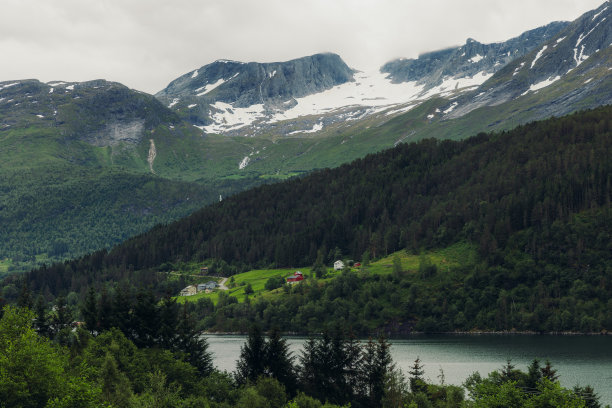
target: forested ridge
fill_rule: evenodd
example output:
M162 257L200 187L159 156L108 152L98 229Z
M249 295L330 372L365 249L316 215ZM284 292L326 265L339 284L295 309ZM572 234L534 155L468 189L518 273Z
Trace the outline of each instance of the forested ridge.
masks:
M167 286L157 271L178 262L192 260L224 265L217 272L229 274L259 266L289 266L312 265L319 257L326 263L339 251L348 259L377 258L403 248L414 252L468 241L477 247L477 257L446 273L402 274L383 279L375 277L350 278L322 286L295 288L304 295L266 303L218 305L217 319L208 320L207 326L222 329L243 328L246 320L267 315L267 325L277 324L282 330L306 329L320 330L320 326L309 327L307 321L331 318L362 322L356 331L365 331L397 320L426 331L482 329L500 330L593 331L612 328L609 304L611 293L610 227L612 220L610 205L612 166L610 161L612 108L606 107L535 123L497 134L481 134L463 141L424 140L375 154L335 169L319 171L308 176L250 190L203 209L175 223L157 227L110 250L30 272L25 278L31 291L55 295L71 291L82 292L89 285L128 279L135 285ZM343 282L350 282L350 290L336 287ZM363 315L366 304L372 302L369 316ZM319 295L325 300L304 308L309 302L316 302ZM371 286L386 286L372 293Z

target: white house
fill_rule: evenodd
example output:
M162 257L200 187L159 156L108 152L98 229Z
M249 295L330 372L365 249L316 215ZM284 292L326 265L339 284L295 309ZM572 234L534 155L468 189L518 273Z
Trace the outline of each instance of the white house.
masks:
M343 261L339 260L338 260L334 262L334 270L341 270L343 269L345 265L344 265Z
M191 285L186 287L180 292L180 296L188 296L195 295L197 292L197 288L195 285Z

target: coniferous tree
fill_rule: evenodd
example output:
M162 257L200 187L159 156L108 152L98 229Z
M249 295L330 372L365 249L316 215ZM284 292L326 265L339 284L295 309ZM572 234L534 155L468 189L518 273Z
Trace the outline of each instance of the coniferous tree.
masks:
M317 341L311 336L305 343L301 352L298 358L299 365L298 366L298 378L300 386L305 393L312 396L317 395L318 386L320 375L319 358L317 354Z
M370 396L373 395L374 376L376 363L376 347L374 341L370 338L364 346L364 350L363 350L360 363L359 392L365 402L370 403Z
M17 300L17 304L19 307L31 309L33 308L33 303L32 294L29 288L28 282L24 281L21 287L20 293L19 296Z
M552 366L551 361L547 360L545 362L545 366L541 369L542 377L546 378L552 382L556 382L558 379L557 370L552 368Z
M112 301L113 305L113 326L118 328L128 337L130 337L133 330L131 312L133 306L132 303L132 295L130 286L126 283L120 283L115 289Z
M173 348L176 335L176 328L178 320L178 306L175 299L167 295L162 300L158 310L159 316L159 328L157 334L157 342L162 348L169 349Z
M157 302L153 293L151 290L142 290L137 294L136 303L134 307L134 322L133 327L134 329L133 340L136 345L140 347L151 347L156 343L159 326L159 316L157 306Z
M97 310L98 314L98 326L100 331L104 331L108 330L112 328L114 323L112 299L106 286L104 286L101 291L100 296L98 300Z
M376 352L376 358L373 372L371 378L373 380L371 397L372 403L379 407L380 405L385 393L385 384L388 376L392 371L394 367L390 353L390 345L383 336L380 336L377 343Z
M595 390L589 385L581 387L582 386L574 386L573 392L584 401L586 408L601 408L601 404L599 400L599 395L595 393Z
M286 390L291 396L295 395L296 383L296 376L293 364L293 358L287 344L286 339L282 338L278 330L273 329L266 344L266 371L268 375L277 379L284 386Z
M85 301L81 308L81 313L84 319L85 324L88 330L92 333L98 330L98 312L96 294L95 289L91 286L88 291Z
M414 363L409 372L410 376L409 379L411 392L415 393L422 392L426 391L426 385L423 378L424 372L423 366L419 356L414 362Z
M249 334L246 342L241 348L240 356L237 362L237 368L235 374L236 381L240 384L246 384L248 381L254 383L259 376L265 374L266 365L266 344L260 328L254 324L249 331Z
M212 356L208 349L208 342L195 327L195 322L193 318L187 311L187 303L185 303L180 314L178 323L176 329L176 339L174 347L187 355L186 360L196 368L201 375L206 376L210 375L214 369Z
M55 314L52 320L53 335L56 341L63 345L67 345L71 340L71 324L73 320L72 313L67 304L64 296L60 296L56 299L55 310Z
M42 336L49 337L51 333L50 334L49 318L47 312L46 303L43 296L39 295L36 302L35 311L36 312L35 327L38 333Z
M64 296L60 296L56 299L55 310L55 316L53 320L54 327L56 331L59 331L66 328L71 326L72 320L72 313L66 303L66 300Z
M526 379L525 384L527 388L536 389L537 385L543 377L542 373L542 369L538 359L534 359L530 365L528 366L528 370Z

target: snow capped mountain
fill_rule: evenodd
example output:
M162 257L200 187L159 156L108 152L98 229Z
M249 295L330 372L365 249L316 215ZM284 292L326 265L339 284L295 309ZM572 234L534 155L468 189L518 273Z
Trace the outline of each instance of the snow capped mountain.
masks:
M609 0L599 8L585 14L573 22L556 22L526 32L505 42L484 44L470 38L461 46L423 54L416 59L400 59L388 62L378 72L362 72L351 69L336 54L319 54L290 61L273 63L249 63L221 60L194 70L173 81L155 97L203 132L235 136L310 137L313 133L325 134L341 126L370 118L386 120L409 111L434 98L443 98L442 103L424 118L430 122L462 117L478 108L498 106L524 96L564 83L566 99L551 95L543 103L550 105L543 111L551 115L612 102L605 90L609 80L608 71L595 68L610 65L608 48L612 43L611 20L612 7ZM568 85L564 79L572 75L583 75L594 70L599 73L592 78L576 79Z
M228 130L250 123L263 114L268 115L278 110L285 110L295 106L297 98L324 91L338 85L352 81L354 72L336 54L317 54L290 61L274 63L246 63L224 60L217 61L186 74L170 83L167 87L156 95L167 106L179 111L197 126L214 125L209 131L217 130L215 126Z
M471 38L462 46L424 54L417 59L400 59L388 62L381 68L382 72L388 73L394 82L402 82L415 81L428 87L434 87L451 78L456 79L471 78L478 75L491 75L513 60L526 54L541 43L546 41L568 26L568 22L554 22L549 25L528 31L517 37L504 42L488 44L483 44Z
M448 118L457 118L484 106L496 106L523 97L529 97L546 91L550 96L538 102L542 114L535 115L533 119L568 113L578 108L587 108L612 103L612 95L609 91L612 78L612 3L608 1L597 9L586 13L569 25L555 36L540 44L529 53L509 63L493 76L491 80L475 91L475 95L466 95L458 100L458 106Z
M359 120L376 113L383 112L387 115L398 114L435 95L448 96L474 88L488 79L492 75L484 72L469 77L447 78L433 86L415 81L397 83L387 72L361 72L350 69L337 55L323 54L283 63L260 64L229 61L218 61L188 73L174 81L165 89L156 95L168 107L179 112L184 118L207 133L253 136L264 134L295 135L314 133L336 123ZM301 68L306 60L308 64L307 69Z

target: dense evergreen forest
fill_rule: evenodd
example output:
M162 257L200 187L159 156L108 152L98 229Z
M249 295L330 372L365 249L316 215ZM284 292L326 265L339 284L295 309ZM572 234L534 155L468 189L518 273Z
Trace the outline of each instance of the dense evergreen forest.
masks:
M107 314L117 324L129 324L107 330L94 326L95 319L73 330L65 307L60 303L51 314L39 308L35 314L26 307L5 306L0 319L0 406L8 408L70 407L173 408L201 407L208 408L321 408L348 407L389 408L412 407L419 408L524 407L601 408L595 389L588 386L568 390L561 387L552 364L534 360L526 372L517 369L509 362L484 378L476 372L461 386L427 383L423 377L423 366L417 357L407 377L396 369L390 356L390 347L384 338L360 342L338 329L309 340L296 357L289 351L286 341L273 330L266 339L257 325L252 328L237 360L234 373L217 371L212 365L206 341L194 331L189 316L168 298L159 305L142 301L140 305L151 313L147 321L126 320L120 312ZM82 308L86 316L93 311L87 302Z
M295 296L237 304L230 299L216 305L211 316L209 305L197 306L203 326L224 330L246 330L248 320L258 318L267 330L275 324L280 330L319 331L332 321L356 322L355 332L370 333L375 329L439 331L470 330L598 331L612 328L611 193L612 107L606 107L530 124L497 134L481 134L461 142L425 140L378 153L333 170L322 170L308 176L250 190L203 209L175 223L159 226L108 251L100 251L73 261L35 270L21 277L8 277L3 284L14 301L22 286L35 293L42 293L47 299L73 292L83 298L88 287L127 280L136 286L152 286L158 295L175 292L182 282L166 280L161 272L182 261L205 261L213 266L214 272L227 275L255 267L272 266L298 266L329 262L340 252L347 259L377 258L402 248L415 252L465 242L475 246L478 254L457 267L442 272L426 265L417 273L402 271L387 277L350 274L324 285L314 279L293 290Z

